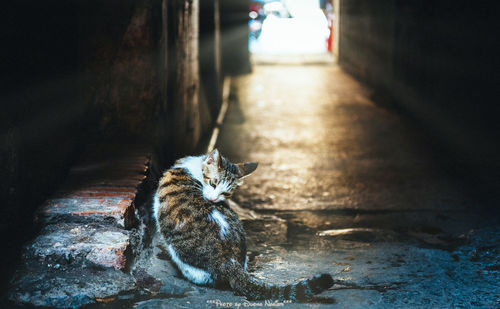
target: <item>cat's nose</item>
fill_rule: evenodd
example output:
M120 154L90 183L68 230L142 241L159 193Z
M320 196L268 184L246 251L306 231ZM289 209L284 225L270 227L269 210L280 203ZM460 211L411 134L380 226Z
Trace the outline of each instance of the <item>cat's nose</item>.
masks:
M213 197L215 198L210 198L211 201L214 202L217 200L217 197Z

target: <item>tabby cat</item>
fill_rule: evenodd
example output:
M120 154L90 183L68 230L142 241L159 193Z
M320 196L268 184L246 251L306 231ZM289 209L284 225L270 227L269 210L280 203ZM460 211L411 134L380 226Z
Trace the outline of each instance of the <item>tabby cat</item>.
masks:
M240 185L241 179L247 176L257 168L257 163L252 162L236 164L230 162L215 150L206 155L185 157L177 161L172 168L166 171L160 180L154 203L154 214L159 230L163 236L172 261L176 264L184 277L196 284L215 286L228 283L237 294L245 296L250 300L267 299L305 301L333 285L333 278L327 273L289 285L282 286L268 285L251 276L247 271L246 241L244 231L237 215L224 200L229 197L235 188Z

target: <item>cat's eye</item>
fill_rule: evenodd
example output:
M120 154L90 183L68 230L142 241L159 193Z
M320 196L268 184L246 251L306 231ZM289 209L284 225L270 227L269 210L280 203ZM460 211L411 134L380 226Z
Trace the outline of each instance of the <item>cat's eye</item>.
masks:
M209 182L210 186L211 186L215 189L216 188L216 184L213 182L214 181L210 179Z
M230 197L231 195L231 193L225 192L224 192L221 194L225 197Z

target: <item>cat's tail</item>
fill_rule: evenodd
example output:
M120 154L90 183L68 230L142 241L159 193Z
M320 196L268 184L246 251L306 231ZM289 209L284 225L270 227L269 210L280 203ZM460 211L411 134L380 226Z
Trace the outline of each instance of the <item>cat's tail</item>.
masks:
M316 294L320 293L333 285L334 281L330 274L323 274L288 285L268 285L258 280L245 271L241 264L233 260L224 264L221 268L221 273L225 276L231 287L236 293L247 297L248 300L262 300L267 299L280 300L305 301L310 300Z

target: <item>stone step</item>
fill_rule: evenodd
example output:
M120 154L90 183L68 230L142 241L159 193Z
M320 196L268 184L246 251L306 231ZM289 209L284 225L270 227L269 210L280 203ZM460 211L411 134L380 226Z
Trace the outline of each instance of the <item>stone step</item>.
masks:
M14 276L9 292L9 298L15 305L44 306L63 308L75 308L91 303L113 299L120 293L133 292L136 288L136 280L128 271L134 255L133 245L140 237L135 227L136 220L135 209L136 197L144 181L147 177L150 163L151 151L146 147L134 145L102 145L97 144L88 146L77 163L71 168L65 181L57 191L39 207L35 214L35 221L40 228L39 234L24 247L21 265Z
M44 224L48 224L60 222L81 222L85 223L100 222L104 220L112 221L116 224L125 228L131 228L135 221L135 207L133 201L134 197L126 194L115 196L108 196L111 193L101 192L101 195L92 197L84 197L72 195L65 198L56 198L46 201L39 209L36 214L36 222Z
M81 268L69 267L65 268L61 267L56 269L45 264L41 265L28 264L22 276L17 276L13 279L12 286L10 293L10 300L17 304L48 308L79 308L85 305L115 299L117 295L126 291L133 291L137 288L134 278L128 274L111 268Z
M92 266L111 267L118 270L125 270L130 242L130 232L126 230L101 224L58 223L48 225L42 229L39 236L26 246L24 254L24 259L32 259L56 269L60 267L67 267L71 265L79 265L83 267Z

